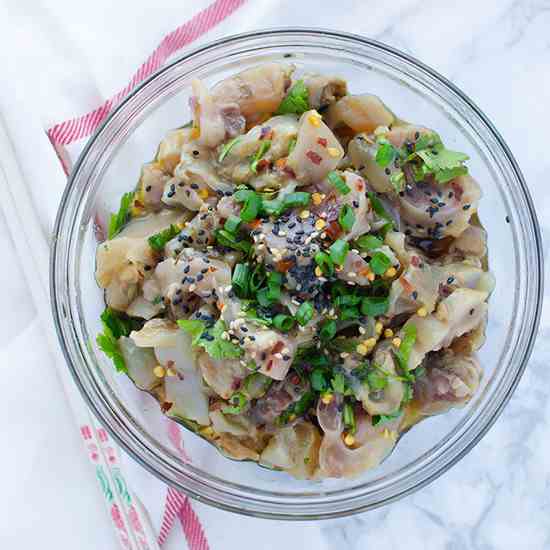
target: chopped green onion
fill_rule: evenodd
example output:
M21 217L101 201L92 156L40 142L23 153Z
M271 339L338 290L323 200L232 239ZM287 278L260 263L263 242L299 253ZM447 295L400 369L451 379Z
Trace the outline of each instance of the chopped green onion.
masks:
M129 220L131 216L131 208L134 197L134 192L129 192L122 195L120 202L119 211L115 214L111 214L108 230L108 239L110 240L120 232L123 227Z
M273 326L282 332L287 332L293 328L294 324L294 320L291 316L283 314L277 314L273 319Z
M260 196L254 192L250 192L246 197L243 202L244 202L243 207L240 213L240 219L246 222L250 222L258 217L258 216L262 202Z
M319 336L322 341L329 341L333 339L336 334L337 328L336 321L332 320L326 320L322 325L320 329Z
M240 226L242 220L238 217L234 215L230 215L228 219L226 221L224 225L224 229L229 232L233 234L237 232Z
M309 110L309 92L303 80L297 80L288 91L286 96L280 104L275 114L277 115L290 114L295 114L300 115Z
M231 150L237 143L239 141L242 139L242 136L237 136L222 146L220 154L218 158L218 163L222 163L225 158Z
M346 184L344 179L335 171L330 171L327 176L330 183L332 185L343 195L345 195L351 192L351 190L347 184Z
M252 157L250 161L250 168L253 173L257 174L257 164L268 151L271 146L271 140L262 140L260 147Z
M413 346L416 341L417 333L416 325L407 322L403 328L403 335L400 346L395 352L396 357L403 374L409 373L408 364L411 351Z
M331 259L335 264L339 265L343 265L349 251L349 244L343 240L339 239L330 246L329 250Z
M296 138L292 138L289 142L288 155L290 155L296 146L297 140Z
M344 231L350 231L355 223L356 217L352 207L346 204L340 210L338 218L339 225L341 226Z
M262 214L269 216L273 216L277 217L281 215L284 209L284 205L281 199L276 198L269 200L262 200L261 209Z
M281 294L280 287L274 287L270 288L263 288L258 291L256 297L259 304L263 307L268 307L280 300Z
M383 245L383 240L373 235L363 235L356 240L355 243L358 248L363 251L367 251L372 250L379 248Z
M389 307L389 298L385 297L363 297L361 304L361 313L366 316L373 317L385 314Z
M333 387L334 392L339 393L343 395L346 393L346 381L345 377L341 372L337 372L334 376L331 381L332 389Z
M334 266L333 262L328 254L324 252L317 252L314 258L316 263L319 267L324 275L329 277L333 275L334 271Z
M267 274L267 283L269 287L277 286L281 286L283 282L283 277L281 273L274 271L272 271Z
M391 265L391 260L387 255L382 252L375 252L370 261L369 266L373 272L377 275L383 275Z
M293 192L285 196L283 200L283 207L288 208L303 207L308 205L310 201L311 194L307 192Z
M250 254L251 246L250 242L243 240L237 240L235 236L227 231L228 230L222 229L224 230L217 230L215 233L217 243L221 246L233 249L242 251L246 254Z
M374 192L368 192L367 194L370 201L373 209L376 214L382 218L387 220L393 223L393 219L391 217L387 212L384 207L381 201Z
M171 224L169 227L153 235L148 238L148 242L151 247L154 250L158 252L162 252L166 243L173 239L179 234L181 230L177 225Z
M314 313L314 309L312 304L306 301L301 304L296 313L295 317L297 321L301 326L305 326L313 317Z
M343 408L343 421L348 433L354 434L356 430L356 420L354 411L353 407L350 403L346 402Z
M248 264L237 263L235 266L232 277L232 286L236 293L238 297L245 298L248 294L249 290L250 268Z
M255 194L255 191L249 189L243 188L245 189L240 189L236 191L233 195L233 199L237 202L245 202L250 196Z
M262 264L257 264L254 270L251 274L249 282L249 286L251 293L256 293L261 287L266 278L265 270Z
M312 389L318 392L325 392L328 388L328 383L325 375L325 371L320 368L315 368L311 373L310 377L310 381Z
M221 411L225 414L239 414L243 412L248 403L246 396L241 392L235 392L228 400L229 406L222 407Z

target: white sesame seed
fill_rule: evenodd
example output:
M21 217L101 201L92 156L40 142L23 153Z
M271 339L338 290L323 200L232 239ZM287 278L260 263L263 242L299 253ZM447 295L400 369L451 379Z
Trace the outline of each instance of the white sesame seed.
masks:
M189 291L192 292L195 290L196 290L196 286L195 284L191 284L189 287Z
M340 352L340 356L343 360L344 359L349 356L349 353L347 352L342 352L341 354Z
M358 329L360 334L362 334L362 335L366 333L366 329L363 327L359 327L359 329Z
M348 273L348 276L352 278L358 277L356 276L358 275L354 272L352 271Z
M230 285L228 286L226 286L224 290L226 292L230 292L232 290L232 286Z
M278 359L282 359L282 357L283 357L281 353L276 353L275 352L274 357Z

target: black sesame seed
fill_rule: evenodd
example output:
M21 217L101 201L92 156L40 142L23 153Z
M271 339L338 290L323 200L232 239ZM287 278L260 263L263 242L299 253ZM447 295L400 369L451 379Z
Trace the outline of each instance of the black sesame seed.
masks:
M475 310L472 308L471 310L470 308L469 314L472 315L473 315Z
M414 137L415 140L418 140L420 135L419 132L415 132Z
M153 186L150 185L146 186L145 190L146 192L150 192L152 188L152 187Z
M359 208L359 202L355 200L352 203L353 207L355 208Z
M191 189L196 190L200 189L199 188L199 185L195 183L193 183L190 185Z
M463 206L463 210L466 210L464 211L468 210L471 206L471 204L466 204Z
M418 292L417 291L413 291L411 294L411 296L413 300L417 300L418 296Z
M452 224L453 220L449 220L446 222L446 226L448 226Z
M510 219L508 215L506 215L505 219L506 223L510 223Z
M244 333L248 332L249 329L245 326L242 326L240 327L241 331L246 332Z
M389 168L385 168L385 170L384 170L386 175L390 175L391 174L391 170Z
M183 270L183 271L186 275L190 270L190 266L188 264Z
M196 280L199 282L203 280L204 279L204 275L201 273L199 273L198 275L197 273Z
M449 285L453 283L454 281L454 277L452 276L447 279L447 284L449 284Z
M144 268L145 271L149 271L153 268L149 265L145 265Z
M184 187L185 185L185 183L183 182L179 182L178 185L178 187Z
M442 202L439 202L438 205L439 208L442 208L446 206L446 203Z
M197 150L193 150L192 154L196 157L199 156L200 152Z

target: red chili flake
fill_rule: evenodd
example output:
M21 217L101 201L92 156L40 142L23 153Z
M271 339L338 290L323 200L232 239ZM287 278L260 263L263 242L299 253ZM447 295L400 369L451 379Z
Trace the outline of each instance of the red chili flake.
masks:
M173 360L169 360L167 361L166 362L166 367L169 368L170 368L174 367L174 363L175 364Z
M277 271L281 273L286 273L294 264L295 263L291 260L281 260L275 264L276 270Z
M266 371L270 371L273 365L273 360L270 359L266 367Z
M272 349L272 353L277 353L281 351L284 347L284 343L282 341L278 341L273 347Z
M257 164L257 171L260 171L266 169L269 165L270 163L271 162L266 159L261 159Z
M399 280L403 288L408 294L412 294L412 293L414 290L414 288L409 281L402 277Z
M294 375L290 380L292 384L297 385L300 383L300 379L298 375Z
M418 267L420 264L420 258L417 256L412 256L411 260L411 264L415 267Z
M455 197L457 201L460 201L462 197L463 193L463 188L457 183L456 182L452 182L451 186L454 192Z
M164 413L168 412L173 405L173 403L169 402L163 402L161 406L161 409L163 413Z
M335 220L330 222L328 226L324 229L325 233L333 240L334 240L339 236L342 231L341 227L338 222Z
M242 380L239 378L234 378L232 382L231 387L234 390L236 390L240 388Z
M306 155L310 160L310 161L316 165L318 165L322 162L322 158L319 154L311 150L306 153Z
M143 208L144 206L142 202L137 199L135 199L134 202L134 206L138 208Z
M287 175L292 178L295 178L296 176L294 170L287 165L285 165L283 169L283 172Z
M359 192L363 192L364 188L365 188L363 180L362 179L356 182L356 190Z
M323 147L326 148L327 146L327 139L321 137L317 139L317 143Z

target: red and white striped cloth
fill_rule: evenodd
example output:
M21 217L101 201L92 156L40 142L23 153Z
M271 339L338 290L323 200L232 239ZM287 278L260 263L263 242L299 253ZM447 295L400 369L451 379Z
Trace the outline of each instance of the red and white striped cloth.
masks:
M244 4L247 0L216 0L200 11L189 20L164 37L153 52L135 73L125 87L90 112L58 123L47 129L48 138L58 155L64 171L68 175L72 161L65 148L66 145L83 140L91 135L110 112L138 85L157 70L173 55L206 33ZM158 537L158 545L164 545L177 518L180 522L189 550L211 550L202 525L188 498L172 488L167 488L165 506ZM179 427L174 423L170 423L168 428L170 439L184 460L188 460L181 438Z

